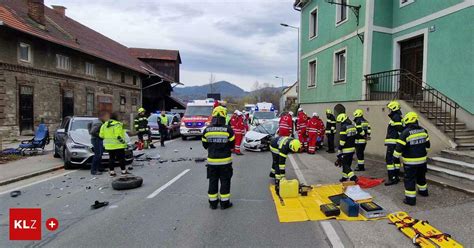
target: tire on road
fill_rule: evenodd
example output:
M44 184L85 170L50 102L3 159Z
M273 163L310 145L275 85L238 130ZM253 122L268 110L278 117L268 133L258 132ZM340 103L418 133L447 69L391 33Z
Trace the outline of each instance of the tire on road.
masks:
M116 190L124 190L137 188L143 185L143 179L142 177L134 176L129 176L127 177L120 177L112 181L112 188Z

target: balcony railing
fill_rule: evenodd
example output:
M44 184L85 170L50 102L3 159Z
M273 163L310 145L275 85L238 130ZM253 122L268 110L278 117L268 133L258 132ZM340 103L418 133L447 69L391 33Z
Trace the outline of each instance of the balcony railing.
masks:
M427 84L407 70L399 69L365 75L367 87L367 100L395 100L397 99L404 100L410 103L443 131L451 137L456 137L456 130L459 124L456 117L459 106L457 103L439 91Z

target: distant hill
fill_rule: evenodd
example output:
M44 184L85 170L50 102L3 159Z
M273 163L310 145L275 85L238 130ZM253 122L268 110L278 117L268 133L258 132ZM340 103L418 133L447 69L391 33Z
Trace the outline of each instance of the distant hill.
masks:
M209 84L200 86L178 87L174 88L172 95L177 97L183 100L204 99L207 97L207 93L211 92ZM240 98L244 96L249 93L245 91L241 88L233 84L226 81L219 81L214 83L212 87L213 87L213 93L220 93L223 98L231 96L233 97Z

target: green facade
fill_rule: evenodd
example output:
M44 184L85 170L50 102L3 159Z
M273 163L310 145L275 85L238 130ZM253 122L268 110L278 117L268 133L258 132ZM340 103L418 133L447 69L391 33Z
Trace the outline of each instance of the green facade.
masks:
M474 90L474 26L472 22L474 15L474 9L472 0L415 0L404 6L400 7L400 0L370 0L364 1L348 0L349 5L361 5L359 28L355 22L355 16L350 10L348 14L349 20L340 26L335 26L335 6L324 0L311 0L303 7L301 13L301 70L300 103L316 103L363 100L365 96L363 75L394 69L398 69L397 56L398 42L418 36L423 35L425 42L424 46L425 54L423 80L457 102L461 107L469 112L474 113L474 98L471 94ZM333 74L334 52L342 47L347 47L347 68L346 83L340 85L334 84L332 80ZM310 13L317 6L319 12L318 37L308 40ZM317 58L317 78L316 87L308 88L308 62ZM367 53L364 55L364 45L357 36L347 37L358 29L367 37L366 32L370 32L371 39L365 39ZM372 18L366 28L366 12Z

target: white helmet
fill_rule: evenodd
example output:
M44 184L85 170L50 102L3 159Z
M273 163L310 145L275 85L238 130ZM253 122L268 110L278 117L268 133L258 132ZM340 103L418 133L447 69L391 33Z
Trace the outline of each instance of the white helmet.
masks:
M312 115L314 117L319 117L318 113L317 112L313 112Z
M234 114L238 114L239 110L235 110L234 113Z
M238 116L242 115L242 112L241 112L237 110L237 115L240 115Z
M304 110L300 107L298 110L298 112L300 112Z
M287 112L289 113L289 115L293 116L295 114L291 111Z

